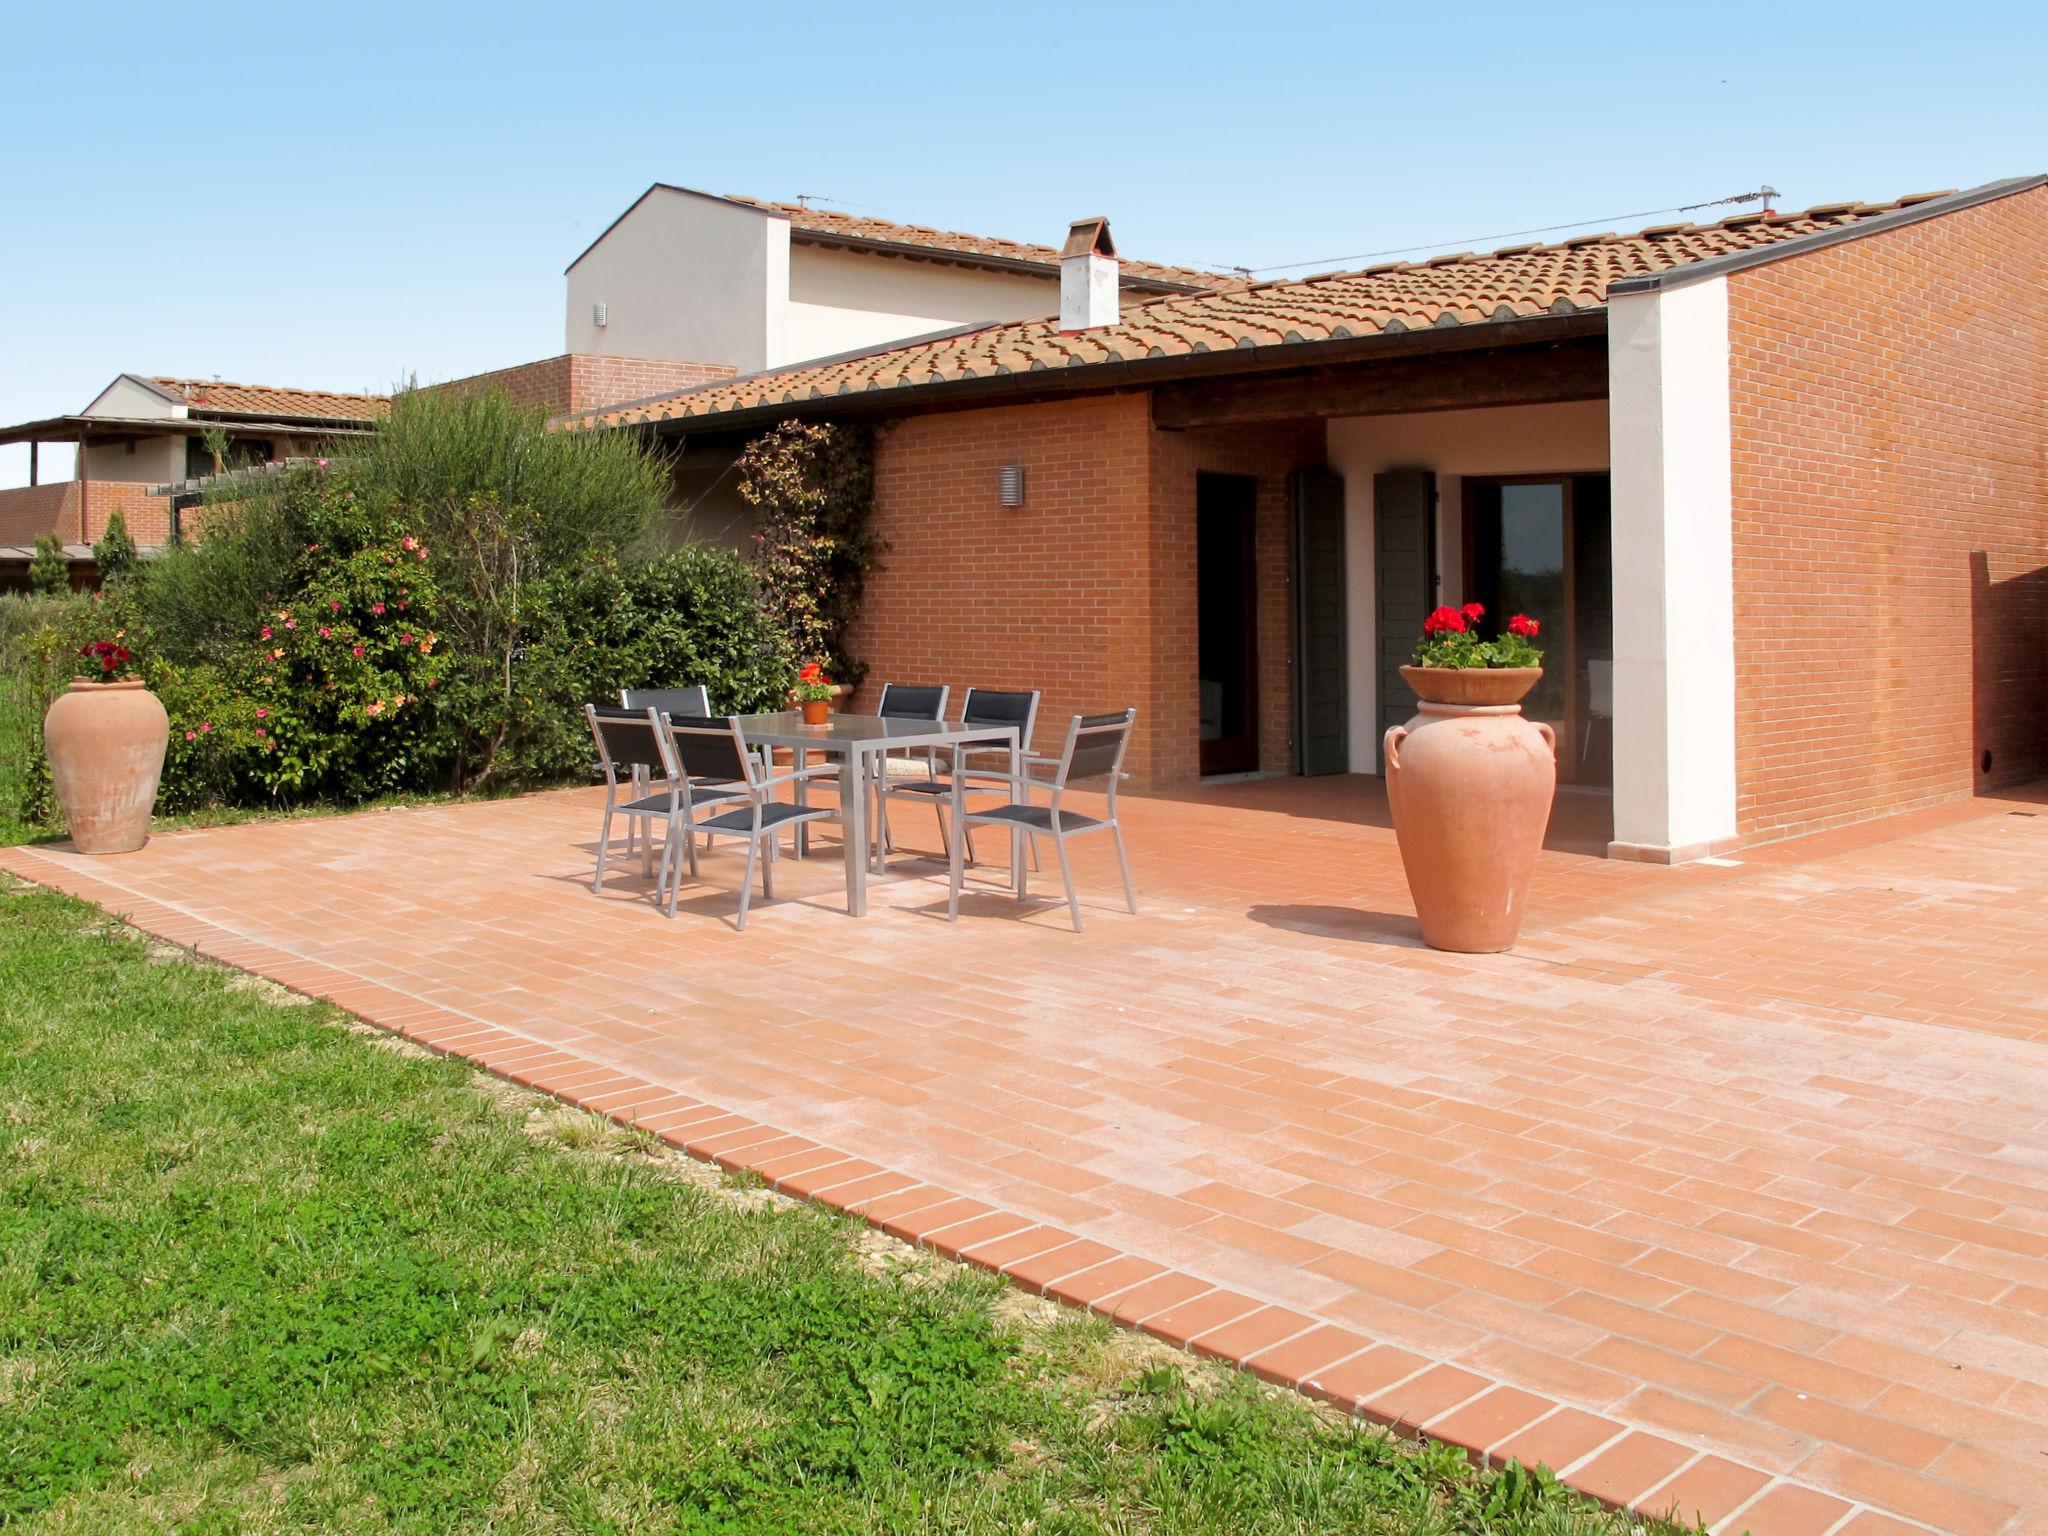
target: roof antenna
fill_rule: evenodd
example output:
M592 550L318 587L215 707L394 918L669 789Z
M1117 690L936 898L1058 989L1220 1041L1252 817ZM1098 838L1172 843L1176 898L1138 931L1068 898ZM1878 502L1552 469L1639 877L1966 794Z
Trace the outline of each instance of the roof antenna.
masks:
M1691 205L1685 205L1674 211L1693 212L1715 207L1762 201L1764 214L1769 215L1774 211L1773 204L1780 195L1779 191L1768 184L1764 184L1758 190Z

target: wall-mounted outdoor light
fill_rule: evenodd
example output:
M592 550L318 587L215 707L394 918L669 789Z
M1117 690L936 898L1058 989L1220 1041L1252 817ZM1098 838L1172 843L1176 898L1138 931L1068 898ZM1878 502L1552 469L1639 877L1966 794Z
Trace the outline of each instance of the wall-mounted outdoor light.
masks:
M1000 506L1007 508L1021 507L1025 501L1025 467L1021 465L1010 465L999 468L998 485Z
M606 328L608 324L608 305L602 301L592 303L592 323L595 328Z

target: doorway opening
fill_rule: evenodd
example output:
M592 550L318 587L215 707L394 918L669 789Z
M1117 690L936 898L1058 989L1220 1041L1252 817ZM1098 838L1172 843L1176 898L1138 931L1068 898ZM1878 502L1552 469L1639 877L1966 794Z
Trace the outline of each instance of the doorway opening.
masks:
M1490 627L1520 612L1540 621L1545 676L1523 702L1524 715L1551 724L1557 735L1560 778L1569 783L1604 787L1612 784L1613 632L1610 482L1606 474L1477 478L1465 480L1465 593L1486 606Z
M1257 676L1256 481L1255 477L1201 472L1196 476L1198 673L1199 681L1199 770L1204 776L1254 771L1259 767Z

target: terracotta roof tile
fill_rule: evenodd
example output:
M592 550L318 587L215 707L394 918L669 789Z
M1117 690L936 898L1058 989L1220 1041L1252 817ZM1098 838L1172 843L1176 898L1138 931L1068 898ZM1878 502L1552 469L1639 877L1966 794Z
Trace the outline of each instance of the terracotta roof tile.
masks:
M834 210L729 195L728 200L766 209L789 217L793 237L909 245L960 255L1029 263L1057 270L1061 252L1055 247L875 219ZM1125 287L1164 285L1215 290L1243 286L1241 276L1143 261L1123 260L1120 274Z
M1779 244L1860 221L1902 206L1851 203L1777 215L1745 214L1711 225L1665 225L1630 236L1584 235L1560 243L1510 246L1487 255L1458 254L1421 263L1392 263L1357 272L1245 284L1215 291L1127 301L1118 324L1064 335L1054 318L1009 322L880 351L702 385L676 394L571 418L574 426L623 425L706 418L790 400L826 397L870 388L1152 357L1174 357L1253 346L1265 348L1600 309L1612 282ZM798 209L793 214L840 222L850 216Z
M313 418L342 421L365 421L382 419L388 411L388 397L239 384L220 381L155 377L149 382L183 398L189 408L216 415L276 418Z

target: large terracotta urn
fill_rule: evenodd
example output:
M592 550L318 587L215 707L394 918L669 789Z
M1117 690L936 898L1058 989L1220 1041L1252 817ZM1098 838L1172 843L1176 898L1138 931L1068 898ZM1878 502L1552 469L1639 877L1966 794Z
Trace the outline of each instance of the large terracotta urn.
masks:
M44 740L55 792L77 851L88 854L125 853L141 848L146 840L168 739L168 720L163 706L138 678L97 683L80 677L52 703L44 719Z
M1522 925L1536 860L1548 822L1556 785L1555 735L1549 725L1522 717L1519 701L1542 676L1541 668L1463 669L1404 666L1400 671L1421 700L1417 716L1385 733L1386 786L1402 860L1425 942L1437 949L1469 953L1499 952L1512 946Z

